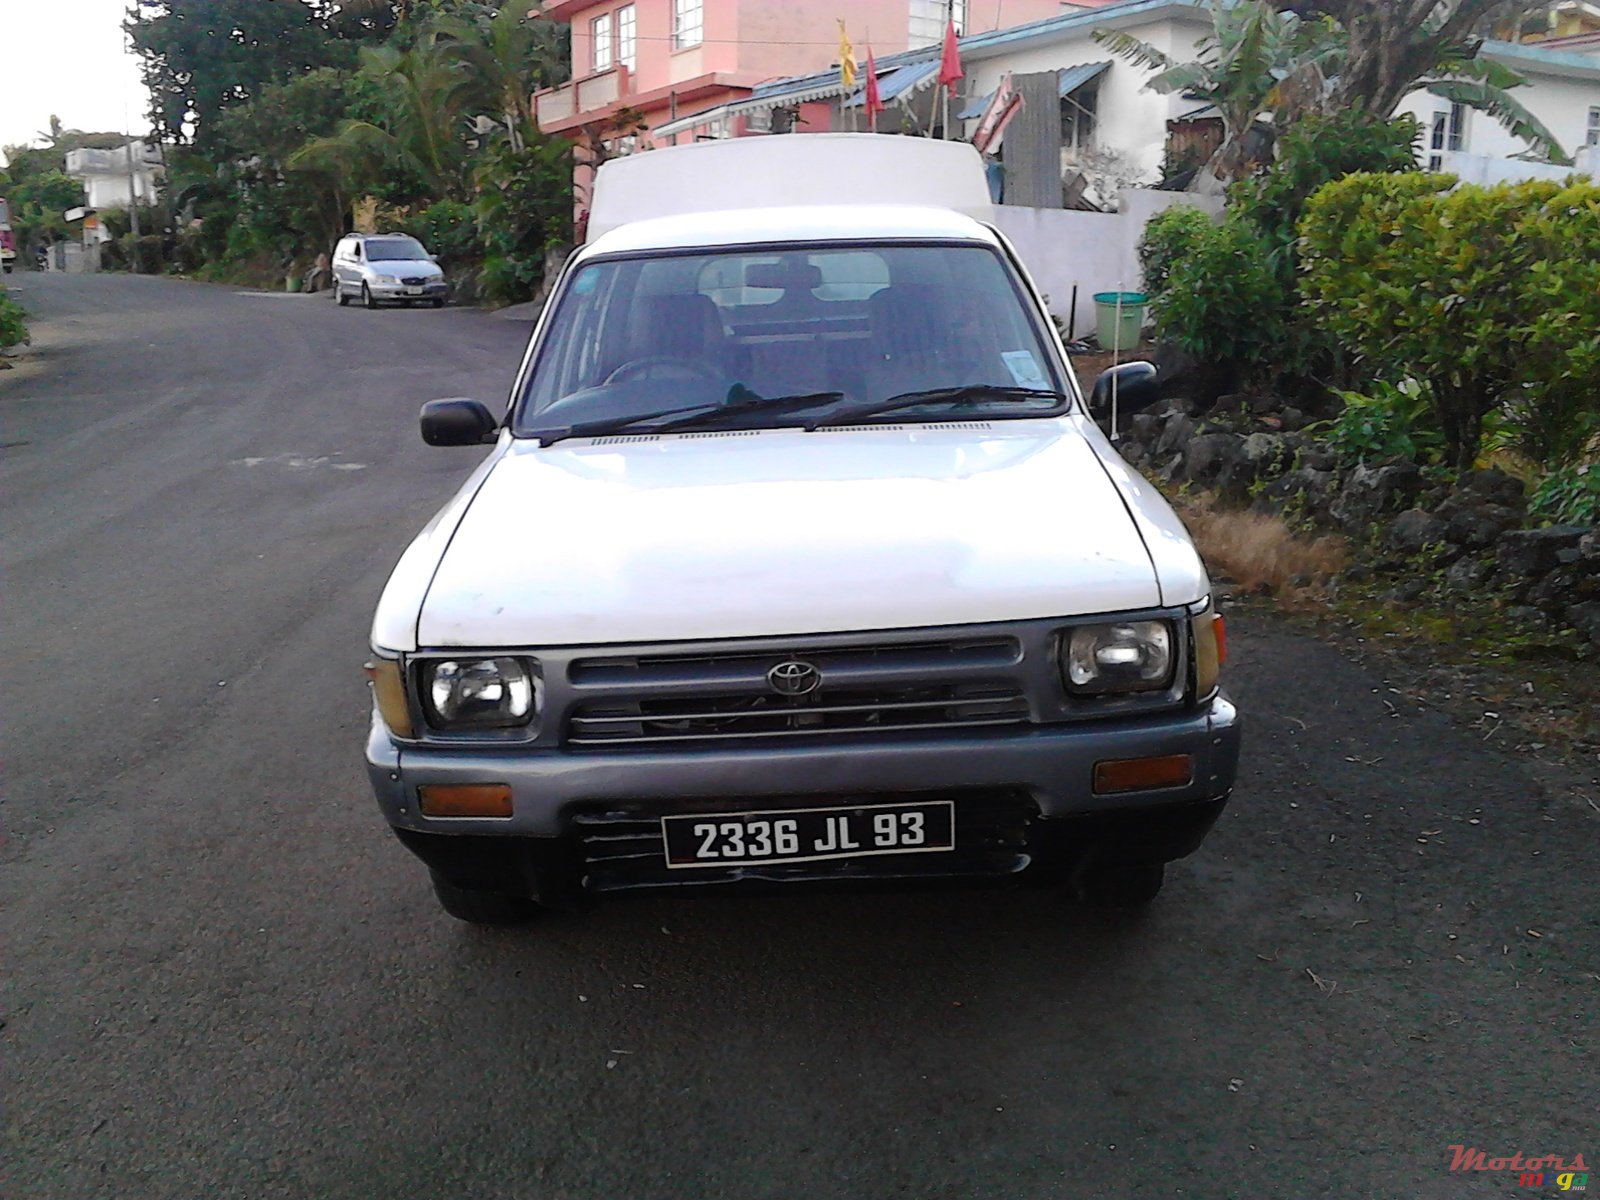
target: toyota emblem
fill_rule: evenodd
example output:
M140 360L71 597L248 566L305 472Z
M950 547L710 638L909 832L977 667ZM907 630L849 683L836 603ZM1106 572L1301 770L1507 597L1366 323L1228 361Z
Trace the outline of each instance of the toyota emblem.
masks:
M767 681L774 691L784 696L797 697L810 694L820 687L822 680L821 670L811 664L798 661L787 661L774 666L767 674Z

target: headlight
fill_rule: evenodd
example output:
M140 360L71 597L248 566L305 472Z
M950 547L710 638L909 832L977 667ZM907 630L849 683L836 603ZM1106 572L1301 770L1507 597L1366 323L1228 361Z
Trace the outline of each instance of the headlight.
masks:
M1068 690L1077 694L1108 694L1159 690L1170 684L1174 662L1174 643L1170 623L1160 620L1138 620L1082 626L1072 629L1064 635L1062 670Z
M523 726L535 719L542 704L542 680L528 661L510 658L436 660L423 666L419 689L430 724L442 729L490 729Z
M376 280L381 283L393 285L399 283L399 279L394 276L380 274Z

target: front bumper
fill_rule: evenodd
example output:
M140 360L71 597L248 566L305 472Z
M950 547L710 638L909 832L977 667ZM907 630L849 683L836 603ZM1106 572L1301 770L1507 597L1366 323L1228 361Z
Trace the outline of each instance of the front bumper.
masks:
M433 298L444 296L448 291L448 284L441 280L411 287L403 284L368 283L372 295L379 299L406 299Z
M506 887L513 881L537 893L564 879L563 887L681 886L686 883L825 878L881 879L931 874L1004 875L1032 872L1090 854L1141 861L1168 861L1194 851L1221 810L1234 783L1241 736L1240 714L1221 694L1202 706L1169 714L952 736L916 735L778 746L576 754L558 751L396 747L375 715L367 749L369 772L382 812L409 848L463 885ZM797 807L810 803L878 803L910 797L950 797L972 813L971 840L983 854L915 856L929 861L899 864L894 858L846 860L819 868L777 865L674 873L670 881L649 853L636 853L633 874L596 869L596 847L621 836L639 848L658 815L669 812ZM1184 787L1098 796L1092 789L1092 770L1100 761L1190 753L1196 762L1192 782ZM513 792L513 815L508 818L430 818L418 811L417 789L425 784L507 784Z

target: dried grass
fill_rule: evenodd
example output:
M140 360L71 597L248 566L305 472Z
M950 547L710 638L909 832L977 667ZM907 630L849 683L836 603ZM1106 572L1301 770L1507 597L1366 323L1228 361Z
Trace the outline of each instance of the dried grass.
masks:
M1349 560L1349 546L1344 538L1330 533L1311 537L1298 533L1278 516L1220 508L1208 497L1187 497L1177 507L1211 571L1229 576L1244 593L1267 592L1291 603L1314 603Z

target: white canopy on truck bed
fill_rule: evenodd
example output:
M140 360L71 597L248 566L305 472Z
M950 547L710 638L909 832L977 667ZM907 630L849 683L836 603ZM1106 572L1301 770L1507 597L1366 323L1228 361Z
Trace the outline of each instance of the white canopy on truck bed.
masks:
M893 204L943 207L987 217L991 202L981 158L970 144L903 136L841 133L778 135L732 139L650 151L610 161L600 168L595 182L588 229L589 241L628 222L657 217L753 208L851 204Z

